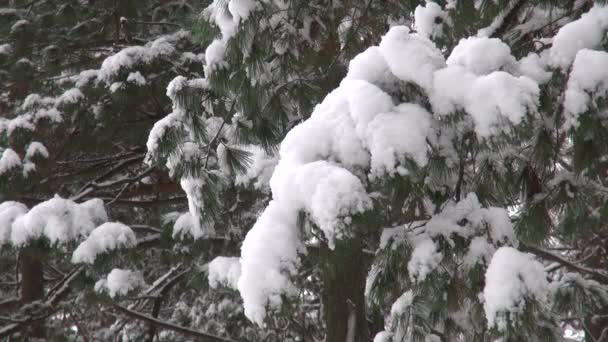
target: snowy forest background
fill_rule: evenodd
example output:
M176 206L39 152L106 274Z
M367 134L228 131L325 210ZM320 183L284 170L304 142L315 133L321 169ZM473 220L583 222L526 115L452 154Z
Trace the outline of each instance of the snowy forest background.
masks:
M0 0L0 341L278 341L327 342L468 341L608 341L608 169L608 5L591 0L109 0Z

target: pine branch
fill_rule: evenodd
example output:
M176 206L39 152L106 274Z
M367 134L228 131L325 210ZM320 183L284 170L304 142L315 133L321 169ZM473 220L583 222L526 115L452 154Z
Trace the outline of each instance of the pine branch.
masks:
M202 342L235 342L235 341L210 334L205 333L185 327L177 325L157 319L145 314L131 310L125 307L118 304L112 304L112 306L118 311L130 317L150 323L162 328L174 331L182 334L188 336L195 338Z
M608 284L608 274L604 273L602 270L589 268L584 266L573 263L559 256L545 250L532 246L522 244L520 248L524 251L532 253L545 259L557 262L572 270L582 273L588 274Z

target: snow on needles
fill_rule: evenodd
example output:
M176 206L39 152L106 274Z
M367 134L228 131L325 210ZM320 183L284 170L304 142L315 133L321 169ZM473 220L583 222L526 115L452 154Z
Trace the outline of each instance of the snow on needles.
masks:
M85 237L98 225L108 220L103 201L99 199L94 199L78 204L68 199L64 199L56 195L54 198L36 205L26 214L20 216L15 219L11 227L11 241L14 246L21 247L26 244L31 240L43 237L47 238L52 244L77 240Z
M567 70L579 51L586 48L589 49L599 46L605 35L605 33L608 28L608 7L604 5L596 4L588 12L583 14L579 19L563 26L553 38L550 50L550 61L553 66Z
M236 290L241 272L241 267L239 257L223 257L219 256L211 261L208 266L208 279L210 287L217 288L220 284Z
M567 88L565 94L564 105L567 120L563 128L577 127L578 123L578 116L589 109L589 104L591 101L591 95L595 95L595 97L605 97L608 91L608 53L601 51L597 51L585 49L579 51L576 55L568 81Z
M496 251L488 267L485 277L485 287L483 291L484 301L484 311L490 327L495 327L500 330L506 330L508 320L514 320L514 316L506 317L508 313L516 316L522 311L527 298L532 298L542 303L546 301L549 287L546 273L542 264L536 260L533 255L521 252L511 247L501 247Z
M73 253L72 258L72 263L87 263L92 264L98 255L121 247L125 248L134 247L137 243L135 234L130 227L118 222L107 222L94 229L84 242L81 243Z
M110 297L114 297L118 295L125 295L130 291L145 284L142 276L140 272L115 268L107 275L107 278L99 280L95 285L95 291L100 292L107 291Z
M333 248L335 240L348 237L353 217L372 208L372 202L361 179L366 176L355 170L369 170L368 179L407 173L410 162L424 167L428 160L428 141L433 139L435 132L435 117L421 106L413 103L396 104L388 91L397 89L396 84L405 82L414 83L430 94L433 108L447 114L463 108L472 116L478 136L487 137L507 129L504 123L517 125L529 111L533 112L538 102L538 84L525 76L515 77L499 69L518 66L508 47L498 39L472 38L462 41L446 64L444 57L431 41L421 35L411 34L407 27L395 26L385 35L378 47L372 47L352 60L347 77L314 110L309 118L288 132L280 147L279 161L270 180L273 199L245 238L241 253L241 273L238 284L247 317L258 324L263 324L267 306L274 307L281 303L281 296L294 290L290 280L299 264L298 253L303 252L297 222L298 213L303 210L323 232L329 246ZM428 224L426 239L418 239L408 267L412 280L421 281L441 262L442 256L432 238L434 234L450 236L451 232L439 228L444 221L455 231L462 230L456 221L478 212L478 226L485 222L497 227L494 235L504 243L513 243L510 222L500 212L481 208L476 198L466 199L476 205L467 210L452 213ZM497 60L489 63L483 57L489 53ZM467 237L475 233L475 228L462 231Z

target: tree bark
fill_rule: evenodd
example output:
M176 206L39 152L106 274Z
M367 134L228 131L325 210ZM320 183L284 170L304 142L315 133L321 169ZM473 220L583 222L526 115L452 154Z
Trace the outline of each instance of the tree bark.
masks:
M26 248L21 249L19 256L19 267L21 278L21 282L20 286L21 292L21 303L24 305L35 301L42 300L44 296L44 287L42 255L42 251L34 246L31 246ZM33 322L29 325L27 333L30 337L39 338L43 338L46 336L43 320Z
M601 312L603 313L602 318L593 318L592 316L587 318L585 324L586 329L585 332L585 341L608 342L608 318L604 318L608 315L608 309Z
M340 342L366 342L370 340L368 325L366 320L364 291L367 272L367 264L363 250L363 243L359 238L336 241L335 249L331 250L326 246L321 249L323 260L323 275L324 289L322 297L323 301L324 320L326 327L326 334L325 341Z

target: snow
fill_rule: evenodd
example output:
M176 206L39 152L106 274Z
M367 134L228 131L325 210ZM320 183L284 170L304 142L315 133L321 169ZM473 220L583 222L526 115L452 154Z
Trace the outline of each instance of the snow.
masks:
M87 70L81 71L79 75L75 78L75 87L78 88L82 88L86 86L90 81L98 79L99 74L99 70L93 69L91 70Z
M390 312L391 316L396 317L403 315L410 306L412 305L414 297L412 289L405 292L392 304Z
M94 229L84 242L77 247L72 256L72 263L87 263L92 264L98 255L120 248L128 248L136 246L137 242L135 234L130 227L118 222L107 222Z
M443 11L440 5L434 2L427 0L426 5L424 6L418 5L414 12L414 23L418 34L423 37L428 39L442 36L443 23L447 18L447 12Z
M407 82L412 82L427 90L432 89L433 81L433 72L445 66L444 57L434 44L429 40L425 38L411 34L409 28L402 26L397 26L390 29L387 34L383 37L379 47L381 53L384 57L392 73L400 79Z
M184 232L183 228L189 227L188 233L195 239L199 239L203 236L211 236L215 234L215 230L213 225L209 223L207 219L202 216L202 210L205 208L203 194L204 180L190 177L183 177L180 181L180 185L186 194L188 199L189 212L191 217L189 226L185 225L181 226L179 231ZM174 231L174 236L176 235L176 231Z
M8 44L0 44L0 55L9 55L12 53L12 49L13 50L11 45L7 43Z
M515 58L511 55L511 51L508 45L504 43L498 38L476 37L468 37L460 40L458 44L452 51L446 62L449 67L458 66L463 66L466 70L478 75L485 75L502 69L510 65L515 63Z
M142 86L146 84L146 80L142 74L138 71L129 73L127 78L127 82L130 82L140 86Z
M209 75L215 70L219 68L224 65L224 57L227 46L225 41L221 40L215 40L208 45L205 51L205 59L206 63L205 68L205 74Z
M478 37L462 40L447 61L431 41L418 34L411 34L406 26L395 26L383 37L379 47L370 47L351 61L347 76L314 110L310 117L288 132L281 144L277 163L269 182L273 199L247 234L241 250L241 273L238 284L247 317L258 324L263 323L268 307L273 308L281 303L281 296L293 294L294 289L290 280L299 265L302 242L297 224L298 215L302 212L322 231L329 247L333 248L335 240L350 236L353 217L372 208L372 199L364 185L375 178L409 174L410 161L422 167L428 163L429 143L436 140L441 117L464 109L469 115L466 125L473 124L478 137L485 138L508 131L514 125L520 124L528 113L534 115L539 102L540 91L537 83L524 75L526 71L543 78L541 58L530 57L521 64L512 56L509 47L497 39ZM396 228L391 236L406 239L413 247L412 257L408 264L408 271L413 282L422 282L438 266L443 257L433 239L442 235L450 245L455 243L451 235L456 234L470 241L469 264L475 264L482 258L486 260L497 245L518 245L506 210L499 208L483 208L474 193L458 203L451 203L427 222L421 222L416 236L405 233L406 227ZM414 83L429 94L434 116L418 103L395 103L399 98L390 96L402 91L404 82ZM475 236L488 236L487 246ZM424 10L431 10L436 6L428 2ZM383 234L382 243L386 244L389 234ZM514 77L506 71L518 72Z
M146 141L147 151L146 162L150 165L152 161L152 157L156 154L159 147L161 139L172 129L178 127L182 124L182 112L174 109L174 111L155 123L149 133L147 143Z
M20 216L13 223L11 229L11 241L14 246L19 247L23 246L32 240L44 237L48 239L52 244L78 240L87 236L100 223L107 221L107 215L104 208L103 201L98 199L94 199L78 204L70 200L61 198L57 195L51 199L34 206L28 213Z
M220 285L226 286L233 289L238 289L238 282L241 272L241 267L239 257L221 257L221 256L213 259L209 264L208 275L209 287L216 288Z
M347 74L344 80L359 80L366 81L381 88L384 88L397 82L398 80L391 72L385 59L377 46L372 46L356 56L350 61Z
M13 150L7 147L3 152L0 158L0 176L15 168L19 167L22 163L21 159L17 153Z
M551 79L552 73L546 69L548 69L548 50L544 50L540 55L535 53L531 53L521 59L517 63L517 71L520 75L528 77L538 83L541 84L547 83Z
M167 36L163 36L143 46L133 46L125 48L113 55L106 58L103 62L97 74L97 78L107 84L112 84L114 79L125 69L131 69L138 66L144 66L151 63L158 58L169 57L176 52L174 45L176 41L188 35L185 31L179 31L174 34ZM92 76L93 72L88 72L85 75L81 74L82 82L86 83L88 79Z
M472 239L470 243L466 254L463 261L463 264L468 270L478 264L486 265L490 263L491 258L495 251L494 246L487 242L487 238L482 236L477 236Z
M381 331L375 335L373 342L391 342L393 334L389 332L385 331Z
M436 245L432 239L424 239L416 244L407 266L410 278L415 282L420 282L424 281L427 275L437 268L443 257L443 256L438 250Z
M265 192L269 192L269 186L268 184L278 160L278 156L274 155L268 155L264 149L258 146L253 145L241 146L245 150L251 153L251 162L245 173L240 174L236 174L235 185L247 186L251 184L255 189L264 191Z
M58 105L67 104L73 104L78 102L84 98L84 95L80 89L76 88L73 88L66 91L61 95L57 98L56 103L57 107Z
M21 203L12 201L6 201L0 204L0 247L6 243L10 242L11 230L12 224L16 218L28 212L28 208Z
M485 276L485 286L483 292L485 313L489 327L495 327L502 332L506 329L507 323L506 313L517 315L523 311L526 298L532 298L541 302L546 301L549 285L544 267L540 262L536 261L533 255L521 252L511 247L500 247L493 256ZM510 316L511 321L515 318Z
M583 49L591 49L599 46L605 35L605 32L608 28L608 7L604 5L596 4L588 12L583 14L579 19L567 24L563 26L553 38L550 50L550 61L552 66L567 70L579 51Z
M49 153L45 146L42 143L34 141L29 144L27 149L26 151L25 160L30 160L35 156L37 155L45 159L49 157Z
M500 132L506 130L504 124L505 120L514 125L518 125L523 119L525 115L528 111L535 111L539 103L539 97L540 91L538 85L533 81L527 77L523 76L517 78L505 72L498 71L485 76L481 76L474 82L467 98L465 107L467 111L472 117L475 122L475 130L479 137L486 137Z
M295 294L295 289L290 280L290 275L295 275L298 264L299 266L298 252L303 250L303 246L298 235L296 212L291 212L282 207L277 200L272 200L244 239L241 249L241 275L238 281L238 289L243 300L245 314L247 318L261 326L266 315L266 305L270 304L272 308L281 304L281 294Z
M572 70L569 77L565 94L564 105L567 120L564 128L574 127L578 127L578 115L588 110L592 94L594 98L605 97L608 91L608 53L602 51L598 51L583 49L578 52L572 66Z
M141 273L129 270L115 268L107 275L107 279L100 279L95 285L95 291L99 292L106 291L108 292L109 296L113 298L118 295L125 295L130 291L135 289L143 285L144 281Z
M223 59L227 46L228 41L235 35L239 24L247 20L251 13L261 8L261 4L253 0L214 0L203 12L203 16L210 22L215 24L220 30L221 34L221 38L213 41L209 44L205 52L205 57L206 63L205 70L205 74L209 75L224 63Z
M378 114L369 124L367 132L371 155L371 174L375 176L382 176L385 172L391 175L399 171L398 165L403 165L406 157L410 157L419 165L424 166L427 162L427 147L426 138L430 135L432 120L431 114L417 104L404 103L395 108L394 112Z

